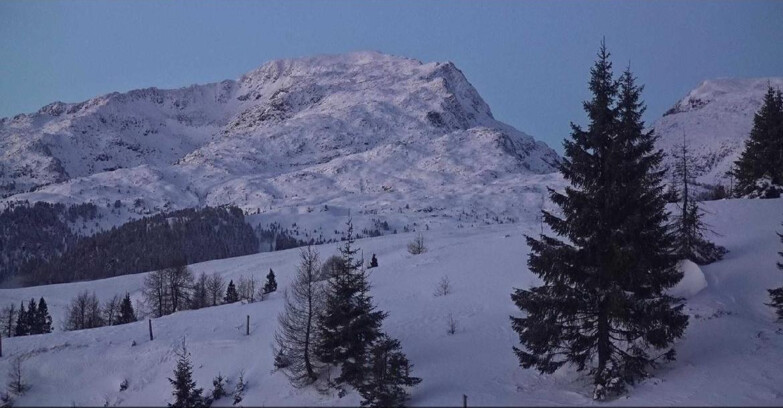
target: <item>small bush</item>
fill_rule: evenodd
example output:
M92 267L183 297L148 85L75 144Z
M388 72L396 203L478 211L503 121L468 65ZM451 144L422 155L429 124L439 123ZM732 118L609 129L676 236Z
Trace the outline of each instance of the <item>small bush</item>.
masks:
M456 333L458 324L451 313L447 316L447 332L449 335L453 335Z
M452 292L449 277L444 275L441 279L434 293L435 297L442 296L446 296Z
M427 251L425 244L424 238L422 234L418 234L414 240L408 244L408 253L415 255L421 254Z

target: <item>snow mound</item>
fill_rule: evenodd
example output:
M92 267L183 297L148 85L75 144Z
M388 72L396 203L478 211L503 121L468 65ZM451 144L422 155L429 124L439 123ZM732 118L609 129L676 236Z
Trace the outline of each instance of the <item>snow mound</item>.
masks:
M669 295L676 297L689 298L693 297L707 287L707 282L704 274L700 267L692 261L686 259L680 261L677 266L678 270L682 272L683 276L680 282L668 291Z

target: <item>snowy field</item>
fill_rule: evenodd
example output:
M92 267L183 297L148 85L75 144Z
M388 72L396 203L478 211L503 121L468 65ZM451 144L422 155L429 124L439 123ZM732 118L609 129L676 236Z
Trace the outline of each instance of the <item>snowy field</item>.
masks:
M766 289L783 285L783 274L774 265L782 246L775 232L783 230L783 200L730 200L705 203L706 221L718 234L713 240L730 251L723 261L702 268L708 285L686 300L690 323L684 337L677 342L678 358L629 390L628 395L601 404L591 401L592 388L586 379L568 367L548 376L520 368L511 348L519 342L509 323L509 316L518 312L509 298L513 288L538 284L537 278L526 269L527 251L522 234L538 234L539 224L510 224L424 232L429 252L413 257L405 249L414 234L399 234L357 241L367 260L375 252L381 265L371 272L372 294L379 309L390 312L383 329L399 340L422 383L411 390L411 406L458 405L466 393L469 406L492 405L783 405L783 324L775 323ZM354 391L339 399L335 393L321 394L312 388L294 389L281 372L274 372L272 346L277 316L283 308L283 291L290 282L298 262L298 249L192 264L193 272L222 273L227 280L254 273L260 281L273 267L281 287L264 302L226 305L152 319L156 339L149 341L146 321L120 326L70 332L61 332L66 304L83 289L94 290L102 302L116 294L140 298L144 274L95 281L18 289L0 290L0 305L45 296L57 328L52 334L3 339L0 375L4 380L14 356L24 355L24 376L32 388L15 402L20 406L73 405L164 405L171 400L170 378L176 363L174 348L185 338L193 356L195 380L209 393L213 377L221 373L234 382L242 370L248 385L243 405L358 405L360 398ZM437 298L433 293L442 277L448 276L454 292ZM336 244L318 246L322 260L335 253ZM454 335L447 334L447 318L450 313L459 324ZM245 315L251 315L251 334L245 336ZM230 398L223 398L213 405L229 406ZM119 392L121 381L128 379L129 389ZM695 278L693 288L704 284Z

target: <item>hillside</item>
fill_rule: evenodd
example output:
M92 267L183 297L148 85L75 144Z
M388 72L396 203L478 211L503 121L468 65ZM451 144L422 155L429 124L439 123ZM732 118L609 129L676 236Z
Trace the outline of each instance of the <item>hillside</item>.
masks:
M593 405L590 385L568 368L547 377L519 367L510 348L518 343L508 318L517 312L509 297L512 288L538 284L525 265L528 250L521 234L538 234L538 223L425 232L429 252L413 257L404 248L414 234L399 234L357 241L367 258L375 252L381 265L370 274L375 302L390 314L383 328L399 340L423 382L412 390L411 406L460 405L462 393L469 395L468 405ZM234 381L243 369L248 383L245 405L358 405L358 395L352 391L344 398L291 387L282 373L273 372L271 344L278 313L283 309L282 290L288 286L298 260L298 249L193 264L194 272L216 272L236 281L242 275L255 274L261 279L270 267L276 271L281 289L264 302L227 305L178 313L153 320L156 338L149 342L146 321L122 326L3 339L4 358L0 359L0 377L8 371L12 356L25 355L25 373L33 388L16 403L20 405L164 405L170 398L169 378L175 365L174 347L185 337L194 357L194 378L209 391L212 378L220 372ZM774 322L774 312L763 304L768 301L766 289L783 285L783 276L775 266L781 246L775 232L781 230L783 199L768 200L725 200L705 203L706 221L718 233L713 240L730 250L725 259L703 268L708 286L686 300L690 323L684 337L677 342L678 359L628 391L629 395L605 405L735 405L783 405L783 367L783 325ZM59 331L67 302L81 290L94 290L101 300L127 292L138 299L144 275L132 275L103 280L0 291L2 304L45 296ZM438 282L445 275L449 276L454 292L446 297L432 296ZM446 318L451 312L458 323L456 335L446 334ZM335 252L335 243L317 247L323 259ZM245 315L251 315L251 336L244 336ZM120 393L118 384L128 378L129 389ZM226 398L215 405L231 404Z
M740 79L720 79L704 81L654 123L653 127L660 138L657 145L668 153L685 139L697 161L696 168L699 173L696 181L704 184L729 186L731 180L725 175L744 148L744 142L748 138L752 125L754 115L761 106L765 94L769 85L783 90L783 78L774 77L770 78Z
M124 207L115 223L153 213L196 206L234 204L249 213L273 216L325 205L383 214L406 212L416 219L423 208L454 219L464 212L476 220L520 217L520 207L497 206L489 197L512 189L521 194L528 190L527 176L552 172L560 157L548 146L494 118L488 106L454 63L429 63L372 52L272 61L236 80L171 90L151 88L105 95L80 103L51 103L35 113L0 119L0 190L6 202L20 200L74 203L91 202L104 209L119 200Z

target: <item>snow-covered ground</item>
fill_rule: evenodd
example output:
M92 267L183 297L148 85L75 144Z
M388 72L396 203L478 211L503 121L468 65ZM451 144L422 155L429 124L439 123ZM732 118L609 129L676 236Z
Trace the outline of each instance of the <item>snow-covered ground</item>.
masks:
M4 377L14 356L25 355L24 373L32 388L15 402L19 405L162 405L171 400L168 380L175 366L174 348L185 338L193 355L195 380L208 391L213 377L220 373L234 381L242 370L248 383L244 405L357 405L360 399L354 391L341 399L334 394L321 394L311 388L293 389L282 373L273 372L271 344L278 314L283 309L282 292L289 284L298 262L298 249L192 264L194 272L216 272L236 281L242 275L254 274L260 279L273 267L281 288L264 302L226 305L194 311L186 311L153 320L155 341L148 340L147 322L72 332L60 332L65 306L80 290L94 290L101 300L127 292L139 299L144 274L80 283L0 290L0 305L45 296L58 329L52 334L4 339L0 375ZM526 268L527 250L522 234L538 234L540 226L534 222L425 231L428 252L413 257L404 249L414 234L399 234L357 241L367 259L375 252L381 265L371 273L372 294L379 308L390 312L383 329L399 340L423 382L412 390L411 406L458 405L466 393L469 405L593 405L589 382L568 368L549 376L520 368L511 348L519 343L510 326L509 316L518 313L510 299L511 289L540 283ZM783 200L730 200L705 203L706 220L719 235L713 239L730 250L723 261L701 268L708 285L686 301L691 321L684 337L677 342L678 361L664 366L610 405L783 405L783 324L775 323L766 290L783 284L783 274L774 266L781 244L775 232L783 229ZM453 293L437 297L433 294L442 276L449 276ZM457 334L447 335L447 316L451 313L458 323ZM335 243L317 247L323 259L335 253ZM245 336L245 315L251 315L251 335ZM128 379L128 390L119 392L121 381ZM229 399L222 399L215 406L230 405Z

